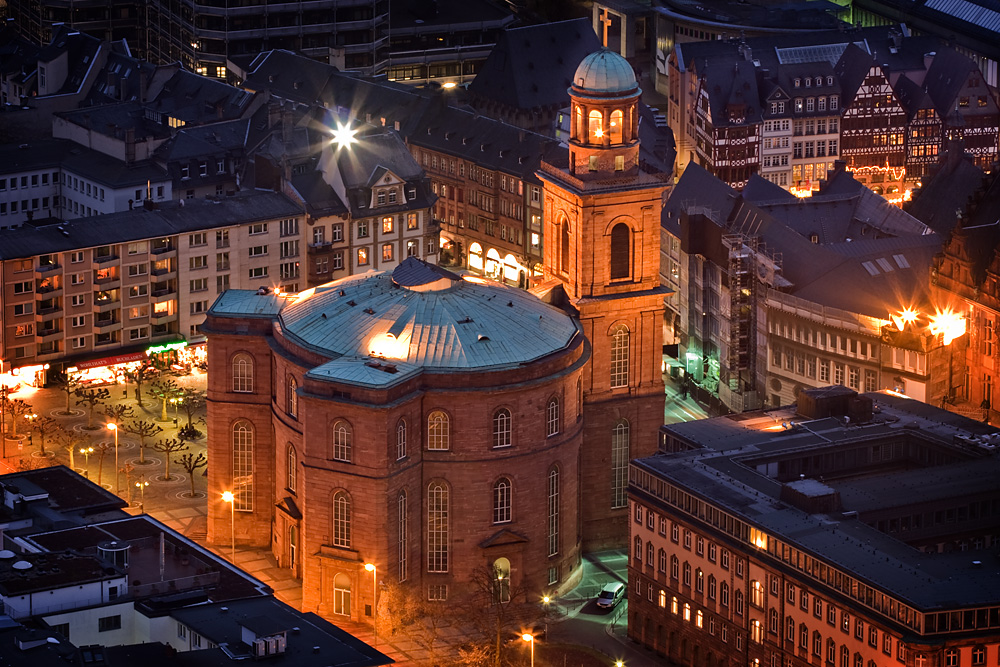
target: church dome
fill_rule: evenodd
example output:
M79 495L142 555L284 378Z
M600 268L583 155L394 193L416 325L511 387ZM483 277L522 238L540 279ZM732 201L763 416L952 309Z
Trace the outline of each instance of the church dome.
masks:
M585 57L578 67L573 77L573 84L576 88L595 93L631 93L635 91L638 85L633 69L626 59L611 50L602 49Z
M391 272L371 273L345 278L302 293L280 311L279 318L285 335L332 359L311 371L310 376L375 385L405 376L420 369L463 371L517 367L569 347L580 331L573 318L524 291L474 277L463 277L410 257ZM393 365L391 375L371 371L374 358Z

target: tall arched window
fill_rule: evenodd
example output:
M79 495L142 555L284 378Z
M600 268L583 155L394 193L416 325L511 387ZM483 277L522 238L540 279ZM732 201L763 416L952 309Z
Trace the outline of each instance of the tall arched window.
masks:
M619 144L623 143L623 112L620 110L615 110L611 113L609 122L610 142L613 144Z
M583 112L581 106L575 106L575 125L574 130L572 133L573 137L579 140L583 139L581 136L584 130L583 117Z
M510 561L506 558L502 557L495 560L493 564L493 571L496 578L496 584L494 592L494 602L501 603L509 602L511 598L510 589L511 582L510 567Z
M397 519L398 545L398 581L402 582L407 580L408 526L408 519L407 496L405 490L400 492L397 501L397 505L398 515Z
M297 393L297 383L294 377L288 377L287 390L287 405L286 410L289 416L297 419L297 406L298 402Z
M343 420L339 420L334 423L332 430L332 439L333 459L339 461L352 462L352 430L350 424Z
M335 614L349 616L351 608L351 580L346 574L338 573L334 578L334 601L333 610Z
M548 478L548 556L553 556L559 553L560 508L559 501L560 490L559 483L559 470L557 466L553 466L549 471Z
M254 433L252 425L248 421L240 420L233 425L232 432L234 511L253 511L253 461Z
M493 416L493 448L509 447L511 444L511 412L505 408L501 408L496 411Z
M342 490L335 492L333 500L333 544L338 547L351 548L351 502L350 498L346 492Z
M450 425L448 415L442 411L432 411L428 417L428 441L427 448L430 450L448 450L450 446Z
M611 335L610 384L611 388L627 387L629 383L629 359L630 333L628 327L622 323L613 328Z
M627 503L627 477L629 457L629 436L630 424L625 418L618 420L614 425L612 435L613 498L612 507L617 508L625 507Z
M478 243L473 242L470 246L469 253L469 268L481 271L483 270L483 261L482 246Z
M397 460L404 459L407 455L407 429L405 419L401 419L397 422L396 435L396 452Z
M554 397L548 401L546 416L546 437L557 434L560 429L560 406L558 398Z
M630 267L631 253L631 229L624 223L618 223L611 229L610 244L610 278L614 280L630 278L631 273Z
M431 482L428 488L427 501L428 514L427 519L427 572L447 572L449 565L449 490L443 482Z
M654 562L654 558L655 548L652 540L646 543L646 565L653 568Z
M244 393L248 393L253 392L254 366L252 357L246 353L238 353L233 357L232 364L232 381L233 392Z
M511 521L512 485L509 478L502 477L494 484L493 491L493 524L507 523Z
M634 538L634 544L633 557L637 560L641 561L642 557L643 542L640 536L636 535Z
M293 446L290 443L287 448L286 465L286 486L289 491L294 492L296 491L297 458L295 450Z
M570 232L569 221L563 216L560 222L560 235L559 248L560 252L559 259L559 269L564 274L568 274L570 269Z
M601 143L601 139L604 135L603 124L603 119L602 112L598 110L593 110L589 112L588 143Z

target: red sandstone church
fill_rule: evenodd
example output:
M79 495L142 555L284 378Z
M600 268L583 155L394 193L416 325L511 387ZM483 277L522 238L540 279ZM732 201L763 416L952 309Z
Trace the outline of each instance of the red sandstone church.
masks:
M210 308L204 329L209 337L209 498L234 491L234 504L209 501L209 540L228 545L232 529L238 542L271 546L279 566L293 569L303 580L303 610L358 619L370 614L373 579L364 564L375 563L379 577L443 602L463 591L476 567L491 563L510 575L505 579L533 596L553 593L574 579L583 550L625 545L628 459L653 454L662 417L661 321L664 293L658 280L660 208L666 181L641 171L638 162L638 84L626 60L603 49L585 58L573 76L571 146L562 164L543 163L546 281L531 294L471 276L460 276L411 257L393 271L350 277L291 296L230 289Z

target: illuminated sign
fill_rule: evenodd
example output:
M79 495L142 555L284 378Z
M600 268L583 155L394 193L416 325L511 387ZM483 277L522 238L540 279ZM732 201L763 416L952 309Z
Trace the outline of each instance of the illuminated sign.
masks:
M181 349L187 346L187 341L180 341L159 345L148 347L145 352L146 356L150 356L154 354L158 354L164 352Z

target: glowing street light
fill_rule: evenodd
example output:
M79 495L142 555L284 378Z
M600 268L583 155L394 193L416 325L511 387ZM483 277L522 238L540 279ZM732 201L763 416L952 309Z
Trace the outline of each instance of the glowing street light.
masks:
M918 312L909 308L905 308L896 315L891 315L890 318L893 323L896 327L898 331L904 331L906 325L914 323L917 320Z
M373 627L374 639L373 646L377 646L377 569L374 563L366 563L364 566L365 570L371 572L373 577Z
M522 639L530 644L530 663L531 667L533 667L534 663L534 651L535 639L533 635L529 633L525 633L522 635Z
M92 447L80 448L80 453L85 455L85 477L89 478L89 456L94 452L94 448Z
M941 335L944 345L948 345L955 339L966 333L966 318L963 316L950 310L940 311L929 317L929 329L933 336Z
M149 482L145 480L144 475L140 475L140 480L135 483L135 485L140 491L140 512L144 512L144 494L145 488L149 486Z
M235 497L232 491L226 491L222 493L223 501L230 504L231 510L231 531L232 553L232 561L235 566L236 561L235 542Z
M356 137L357 131L353 129L348 125L338 123L337 128L332 132L333 142L337 144L339 148L348 148L357 141Z
M119 437L117 424L113 423L108 423L106 427L114 433L115 453L115 468L116 472L115 489L115 494L120 495L120 477L118 453Z

